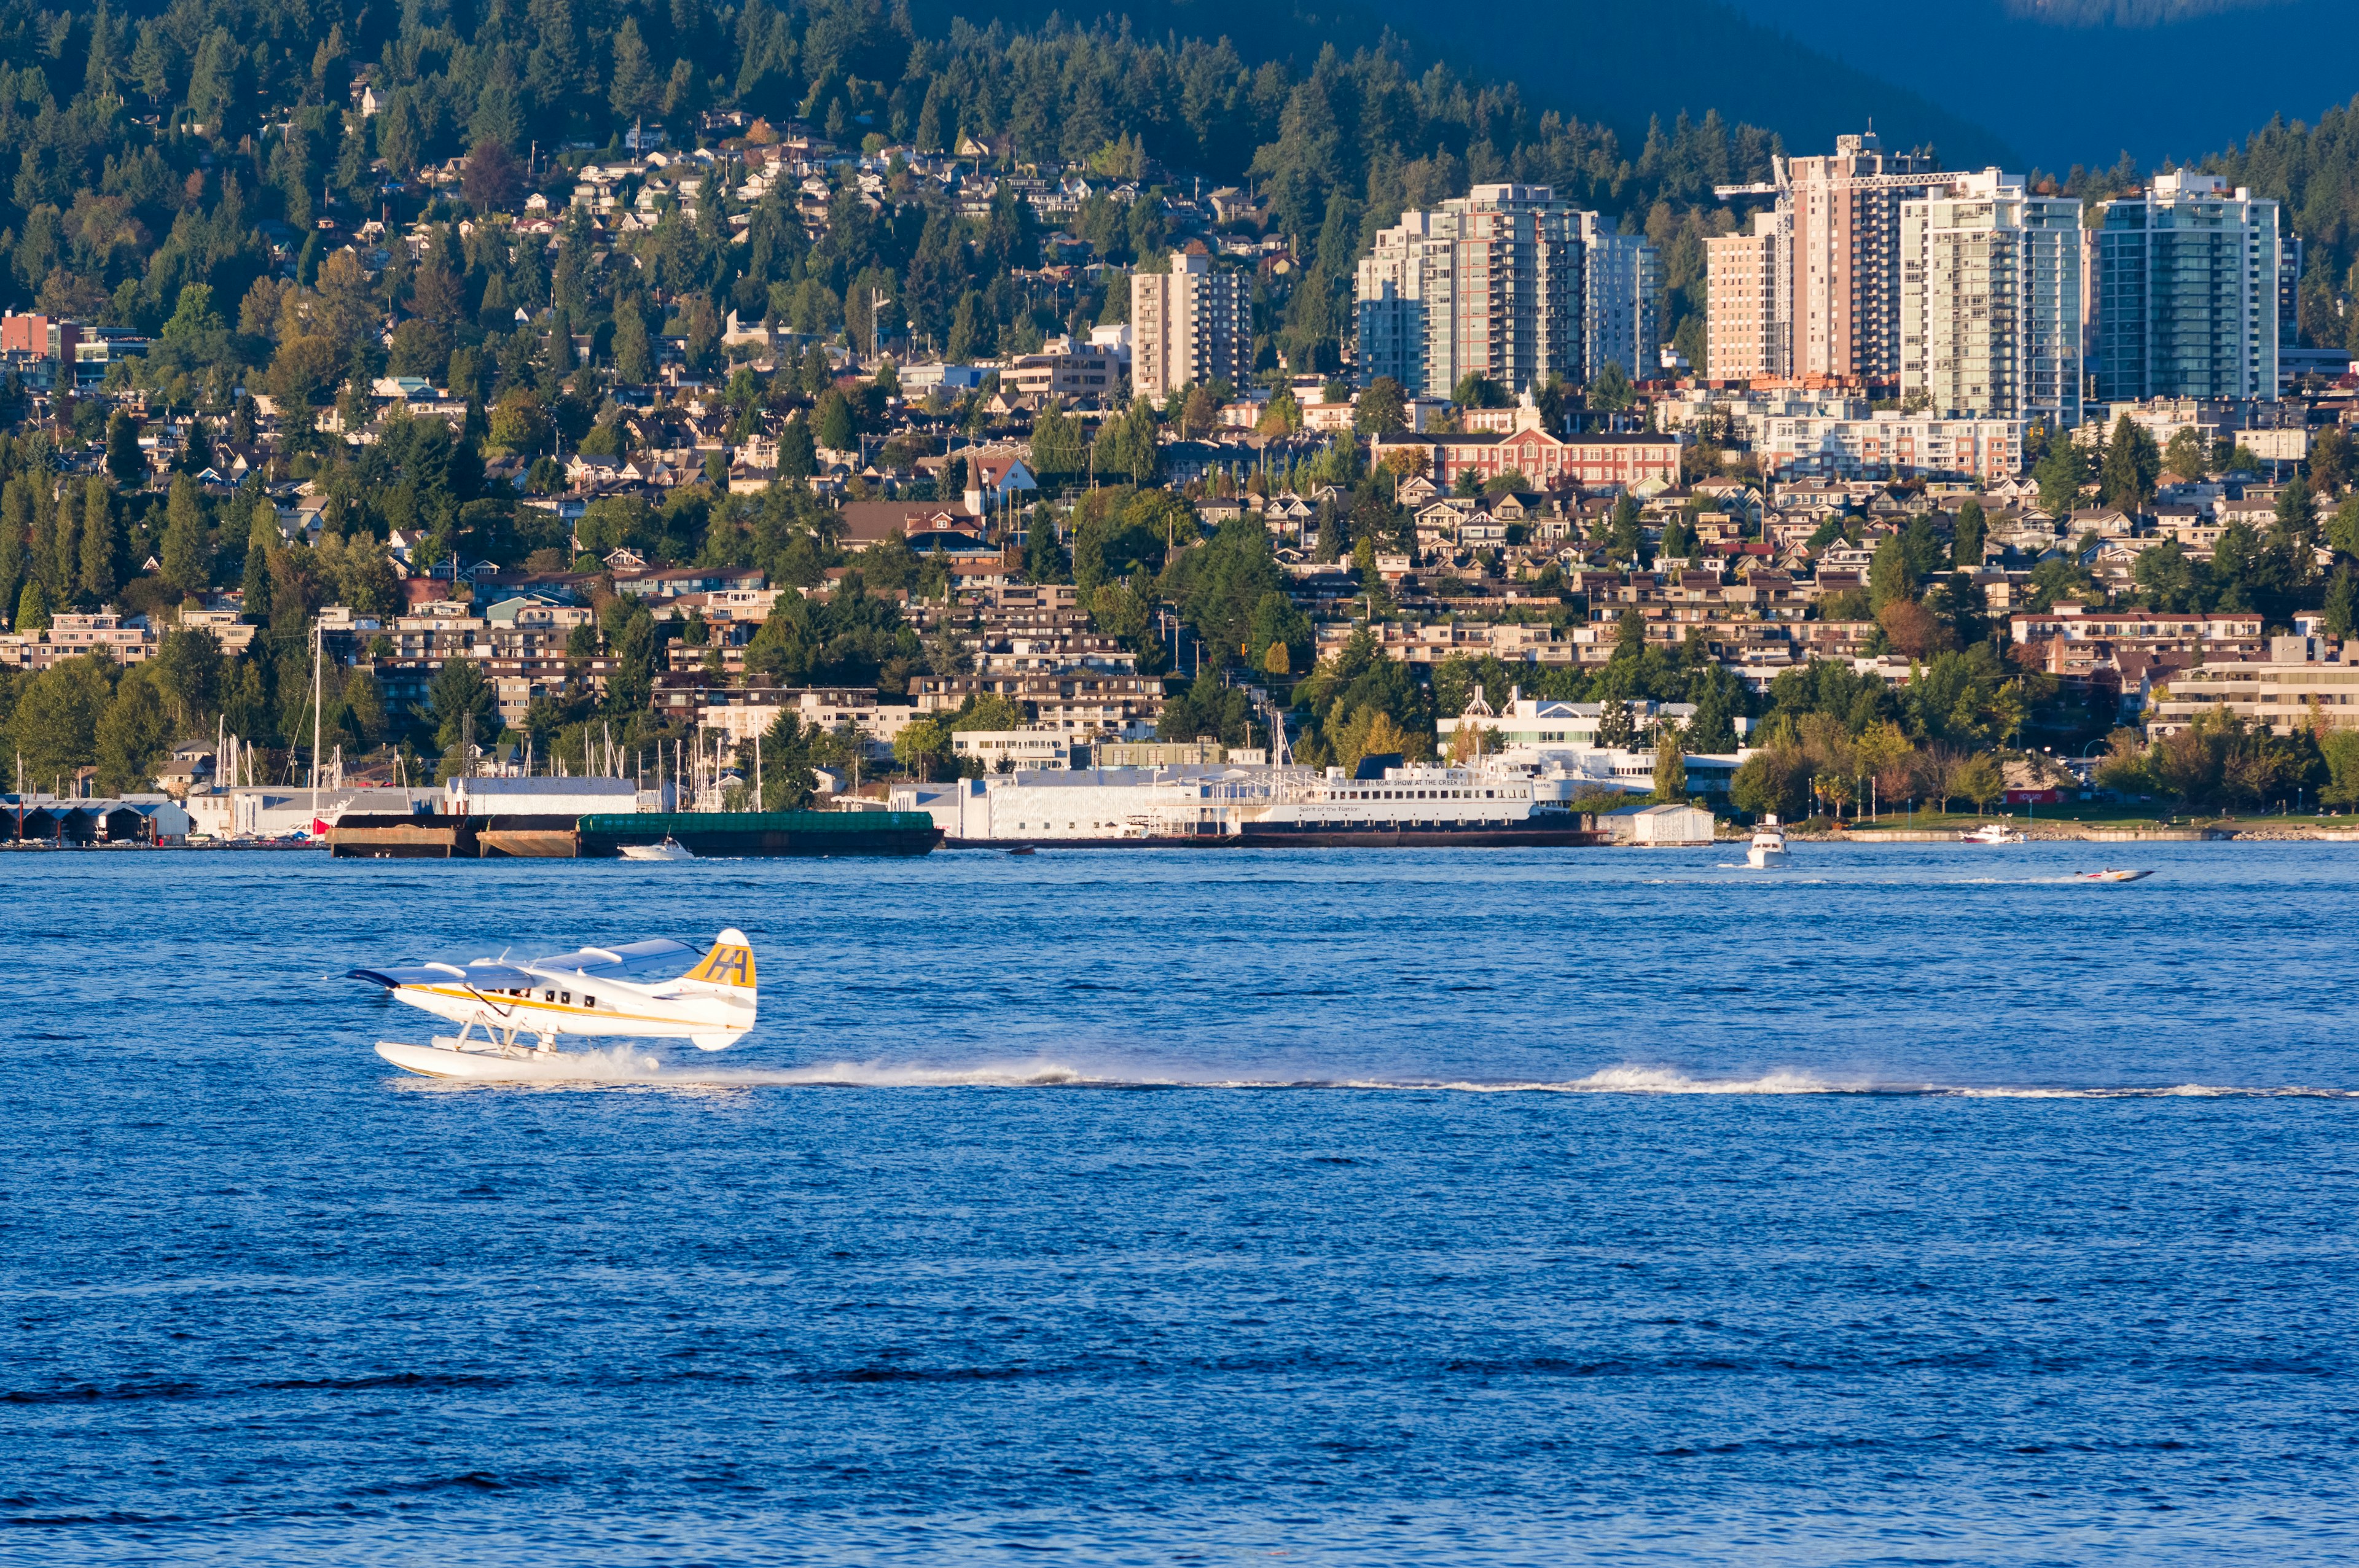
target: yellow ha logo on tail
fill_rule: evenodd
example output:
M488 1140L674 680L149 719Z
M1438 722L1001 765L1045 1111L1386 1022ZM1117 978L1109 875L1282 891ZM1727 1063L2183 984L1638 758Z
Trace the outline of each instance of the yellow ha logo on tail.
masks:
M698 966L690 971L685 979L712 984L752 990L756 987L756 966L747 939L740 930L733 927L721 931L714 946Z

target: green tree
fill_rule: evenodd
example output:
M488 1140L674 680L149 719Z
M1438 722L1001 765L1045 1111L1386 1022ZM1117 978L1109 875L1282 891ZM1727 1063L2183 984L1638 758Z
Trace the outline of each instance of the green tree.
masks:
M488 746L497 736L501 727L493 717L496 707L496 695L484 677L479 660L456 656L447 660L427 687L428 710L436 724L437 749L447 754L464 742L470 719L473 719L473 738L478 746Z
M2141 552L2131 566L2132 581L2154 610L2185 613L2196 608L2196 567L2175 538Z
M2327 587L2323 601L2323 628L2327 635L2338 638L2349 638L2359 626L2359 577L2347 563L2338 566Z
M612 344L616 376L625 383L644 384L654 379L655 366L651 341L635 296L618 302L614 314L614 328Z
M613 40L613 64L609 101L617 119L633 120L656 113L659 105L661 91L636 19L626 16Z
M2106 504L2130 511L2143 510L2152 498L2161 465L2160 454L2151 436L2124 414L2118 418L2104 452L2100 478L2101 494Z
M1035 420L1031 442L1034 470L1045 482L1052 477L1064 478L1082 472L1086 462L1083 433L1079 420L1053 402L1042 409Z
M1608 360L1591 379L1587 388L1586 401L1589 407L1603 412L1619 412L1627 409L1635 400L1636 393L1627 373L1618 362Z
M816 445L820 448L834 451L849 451L857 445L857 433L850 403L840 391L832 388L821 396L814 415Z
M893 751L897 761L914 776L921 780L929 780L941 761L950 752L949 734L939 722L929 719L917 719L907 723L893 741Z
M2350 481L2351 445L2339 424L2329 424L2321 428L2312 442L2309 457L2310 480L2313 488L2321 496L2333 497Z
M2054 516L2064 517L2078 504L2081 488L2086 478L2086 463L2082 450L2069 439L2055 440L2035 468L2033 477L2039 489L2041 507Z
M1879 544L1871 560L1869 582L1871 613L1880 613L1886 605L1896 600L1914 600L1918 581L1907 547L1899 535L1887 536Z
M106 654L95 653L60 661L37 675L20 689L7 727L11 752L21 756L27 781L49 788L96 760L98 725L113 701L119 667Z
M27 579L19 594L13 630L20 633L47 630L51 624L50 611L38 579Z
M195 480L182 472L173 480L167 508L167 521L159 556L163 579L176 591L186 596L201 593L210 581L210 546L201 502Z
M2200 430L2190 425L2176 431L2163 450L2162 462L2165 470L2190 481L2202 479L2207 472L2209 454Z
M1968 758L1946 784L1952 793L1973 802L1979 811L1987 811L1990 803L2005 791L2004 773L1997 760L1985 752Z
M1687 780L1680 731L1675 724L1666 722L1658 727L1653 778L1654 784L1653 799L1658 805L1683 802L1687 797Z
M216 711L222 700L224 666L220 644L211 630L201 627L171 630L164 634L147 668L158 695L166 701L176 725L190 726L204 715Z
M130 487L138 486L146 472L146 459L139 443L139 424L125 411L117 409L109 416L106 441L106 467L118 483Z
M1072 582L1071 566L1059 536L1056 522L1048 505L1042 503L1032 509L1027 531L1026 575L1034 584Z
M774 812L809 810L817 791L818 781L812 767L812 746L823 734L817 725L805 729L795 711L782 710L764 737L761 762L761 810Z
M807 481L817 472L817 455L810 420L803 416L788 420L781 430L778 445L778 471L782 479Z
M2316 510L2309 485L2300 476L2297 475L2287 481L2278 496L2276 508L2277 526L2291 537L2307 544L2314 540L2317 529Z
M1404 429L1408 421L1402 386L1390 376L1380 376L1374 379L1359 397L1354 406L1354 427L1360 432L1365 434L1388 434Z
M250 623L266 624L271 620L274 575L271 564L281 549L281 538L272 503L266 500L258 502L252 515L245 560L242 615Z
M1643 536L1639 510L1634 498L1625 491L1617 500L1609 517L1606 544L1608 556L1614 560L1636 564L1640 558L1643 547Z
M1956 568L1968 571L1977 570L1983 565L1987 523L1986 514L1979 500L1969 497L1960 507L1955 526L1952 557Z
M1807 808L1810 769L1802 749L1788 741L1757 749L1731 775L1730 804L1755 818L1771 816L1788 821L1799 818Z
M123 551L123 534L113 489L104 478L93 476L85 484L81 539L80 586L82 592L92 600L102 603L111 599L120 586L119 563Z
M108 795L140 793L156 789L155 771L168 757L174 734L172 720L147 670L136 670L125 675L99 723L94 736L98 788Z
M1470 372L1454 385L1451 401L1462 408L1493 408L1509 406L1512 401L1506 388L1475 372Z

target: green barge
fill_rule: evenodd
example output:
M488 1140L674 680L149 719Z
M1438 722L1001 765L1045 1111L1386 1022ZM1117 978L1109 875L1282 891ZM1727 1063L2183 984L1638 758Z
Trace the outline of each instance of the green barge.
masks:
M700 858L880 855L924 855L935 849L941 836L929 815L922 812L794 812L769 813L638 813L571 816L558 816L348 815L329 828L330 853L336 858L401 859L617 859L625 846L658 845L669 838Z

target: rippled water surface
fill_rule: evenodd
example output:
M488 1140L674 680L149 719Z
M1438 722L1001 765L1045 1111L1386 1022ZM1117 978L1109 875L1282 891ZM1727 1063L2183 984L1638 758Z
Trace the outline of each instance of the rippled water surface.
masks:
M1461 1563L2342 1563L2354 1561L2354 1141L2359 849L2226 845L1802 848L1789 873L1747 873L1715 851L940 854L919 862L333 863L301 854L21 854L0 857L8 941L0 1084L0 1562L621 1563L946 1562ZM538 1091L451 1087L393 1073L369 1049L435 1026L336 974L355 964L711 933L745 928L761 963L763 1025L723 1055L669 1047L655 1082ZM2068 880L2104 863L2154 867L2148 881L2103 888Z

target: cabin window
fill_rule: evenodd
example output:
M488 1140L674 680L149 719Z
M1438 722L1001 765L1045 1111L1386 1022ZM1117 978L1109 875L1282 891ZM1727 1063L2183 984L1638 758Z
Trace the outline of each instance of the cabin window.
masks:
M571 1005L572 1000L570 991L560 993L560 999L561 1003L565 1005Z
M544 1000L553 1002L557 1000L557 993L554 989L544 991Z
M582 1000L582 1005L588 1009L595 1009L595 1000L593 996L586 994Z

